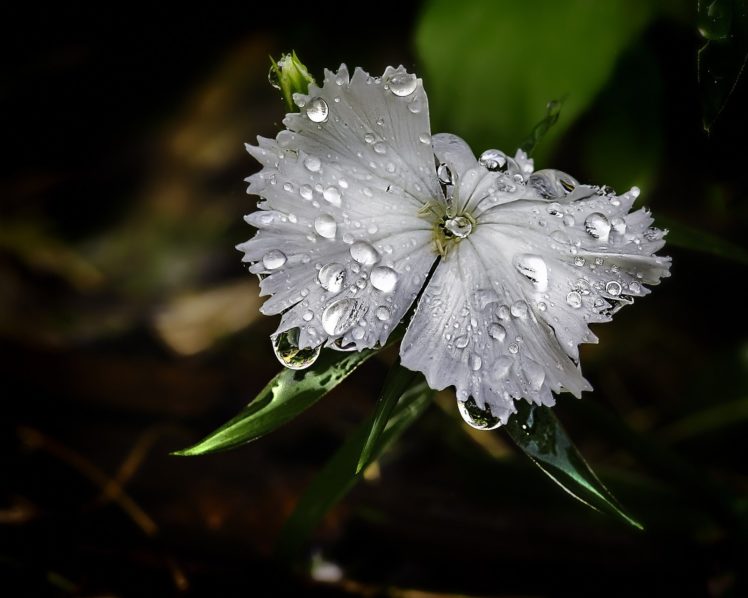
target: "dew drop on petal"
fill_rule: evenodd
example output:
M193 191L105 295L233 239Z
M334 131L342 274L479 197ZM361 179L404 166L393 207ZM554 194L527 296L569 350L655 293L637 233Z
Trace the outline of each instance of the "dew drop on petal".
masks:
M375 248L365 241L357 241L350 246L350 256L357 262L364 265L372 265L379 261L380 258L378 253Z
M332 293L339 293L344 285L346 277L346 271L345 266L337 263L331 263L322 267L319 271L318 276L318 280L321 286L326 290Z
M323 196L326 201L333 205L337 207L341 207L341 194L338 188L334 186L330 186L323 190Z
M482 153L479 159L480 165L491 171L500 171L504 170L507 164L507 157L502 151L495 149L488 149Z
M307 322L311 321L313 319L314 315L312 311L308 310L303 314L302 319Z
M364 303L350 298L346 298L335 301L327 306L323 312L321 318L322 326L326 333L331 336L338 336L345 333L353 327L359 319L365 315L367 307Z
M376 137L373 133L366 133L364 136L364 140L367 144L371 144L374 142Z
M299 349L298 345L299 333L299 328L295 328L281 333L272 338L272 343L275 355L281 363L286 367L293 370L299 370L308 368L314 363L320 354L321 346L311 348Z
M354 328L352 332L352 337L356 340L360 340L364 338L365 334L365 330L364 328L359 326L359 327Z
M567 295L566 300L568 305L575 309L581 308L582 303L582 298L581 294L577 291L570 291Z
M305 168L311 172L318 172L321 167L321 163L320 159L315 156L308 156L304 161Z
M424 144L430 144L432 141L431 135L427 133L421 133L419 136L419 141Z
M334 239L337 231L337 223L334 217L329 214L323 214L314 219L314 230L321 236L328 239Z
M514 317L519 318L523 318L527 316L528 310L528 306L524 300L516 300L511 306L511 313Z
M391 314L389 309L385 306L379 306L376 310L375 314L376 314L377 319L381 321L385 321L389 320Z
M622 287L620 283L616 281L611 281L607 283L605 288L607 293L612 296L619 296L622 290Z
M380 291L387 293L392 292L396 286L398 277L396 272L391 268L384 266L379 266L372 269L370 276L370 280L373 287Z
M513 354L517 354L519 350L519 347L517 343L511 343L508 348L509 352Z
M414 74L404 73L398 73L391 76L387 82L390 90L395 96L404 97L411 95L416 90L417 84L417 78Z
M472 427L481 430L489 430L494 429L501 425L501 420L492 414L490 407L480 408L472 397L464 401L457 401L459 411L464 421Z
M299 189L299 193L302 198L308 201L313 198L313 191L311 186L307 185L302 185Z
M540 364L530 359L526 359L523 368L527 382L531 389L538 392L542 387L545 377L545 371Z
M638 283L634 281L629 284L629 291L632 293L636 294L640 293L641 289L641 287Z
M458 337L455 341L455 346L460 349L464 349L469 343L469 337L466 335L465 335Z
M383 155L387 153L387 145L382 142L376 142L373 147L374 151L378 154Z
M510 316L510 310L508 306L504 305L498 307L496 313L497 317L502 320L509 320Z
M506 330L501 324L493 323L488 326L488 333L491 338L495 340L502 341L506 338Z
M454 180L451 170L446 163L441 163L437 168L437 175L439 180L442 184L449 185L453 184Z
M588 234L594 238L604 242L607 241L610 231L611 225L607 217L600 213L596 212L588 216L585 221L585 229Z
M267 270L273 270L277 269L281 267L286 263L287 259L286 255L282 251L275 249L269 251L264 255L262 259L263 265Z
M539 292L546 292L548 285L548 271L546 263L542 257L537 254L517 254L514 259L514 264L519 273L529 280Z
M455 216L457 217L450 218L444 221L444 228L447 233L454 237L461 238L466 238L472 231L472 224L469 219L463 216Z
M324 99L320 97L315 97L309 101L306 107L306 113L308 118L312 121L318 123L324 122L328 119L329 110L328 105Z
M471 370L476 371L480 370L482 366L482 358L478 355L472 352L469 357L468 363Z
M581 256L576 256L574 259L574 265L578 267L583 267L585 264L585 258Z

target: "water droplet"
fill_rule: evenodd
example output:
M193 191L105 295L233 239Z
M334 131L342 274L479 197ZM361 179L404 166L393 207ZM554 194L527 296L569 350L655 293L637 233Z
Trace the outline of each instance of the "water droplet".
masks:
M538 310L542 312L545 312L547 309L547 304L544 302L539 302L537 305Z
M541 256L533 254L520 254L515 256L514 261L514 265L518 272L532 282L535 288L540 292L546 292L548 285L548 272L546 263Z
M329 110L328 105L324 99L320 97L315 97L309 101L306 110L307 117L312 121L318 123L324 122L328 119Z
M378 253L375 248L365 241L357 241L350 246L350 256L357 262L364 265L372 265L379 261L380 258Z
M416 90L417 84L417 79L415 75L403 72L392 75L387 81L390 90L395 96L404 97L411 95Z
M298 345L299 335L299 329L295 328L288 331L283 332L273 337L272 342L274 352L279 361L286 367L293 370L299 370L308 368L314 363L320 354L321 346L311 348L299 349Z
M640 293L641 289L641 288L640 284L634 281L629 284L629 291L632 293L636 294Z
M321 167L321 163L320 159L315 156L308 156L304 161L304 167L311 172L315 172L319 171Z
M508 348L509 352L513 354L517 354L519 350L519 345L516 343L511 343Z
M612 296L618 296L621 294L622 288L621 284L616 281L611 281L607 283L605 288L607 293Z
M566 226L574 226L575 224L575 220L574 216L570 214L567 214L563 216L563 224Z
M466 335L462 335L455 340L455 346L460 349L464 349L469 343L469 337Z
M396 168L394 163L390 162L388 162L385 166L385 170L389 173L391 174L395 172ZM389 186L388 188L388 192L390 190Z
M437 169L437 175L440 182L445 185L451 185L454 181L453 176L451 170L446 163L440 163Z
M307 322L311 321L313 319L314 315L312 311L308 310L303 314L302 319Z
M334 186L330 186L324 189L323 195L324 199L333 205L337 207L341 207L341 194L338 188Z
M583 267L585 264L585 258L580 256L578 256L574 258L574 265L578 267Z
M501 324L493 323L488 326L488 333L491 338L495 340L502 341L506 338L506 330Z
M308 201L312 199L313 195L313 191L310 185L302 185L299 189L299 193L302 198Z
M492 414L490 406L486 405L485 408L480 408L477 404L474 398L470 397L465 401L458 400L458 409L464 421L472 427L481 430L489 430L497 428L501 425L501 420Z
M565 197L578 186L578 182L571 176L561 171L553 169L543 169L534 172L528 179L528 186L534 188L541 197L548 199Z
M408 103L408 109L411 113L416 114L420 113L422 107L421 102L418 98L417 98L412 101Z
M495 149L488 149L482 153L479 159L480 165L491 171L501 171L505 170L507 163L507 157L502 151Z
M286 182L285 184L284 182L283 189L287 192L293 192L294 188L292 184L290 182Z
M337 224L335 218L329 214L323 214L314 219L314 230L321 236L328 239L334 239L337 231Z
M530 359L526 359L523 365L524 374L528 384L532 390L539 391L542 387L546 375L543 367L538 363Z
M472 231L472 224L469 219L463 216L457 216L455 217L446 219L443 224L446 233L450 236L461 238L467 237Z
M469 357L468 363L471 370L476 371L480 370L482 365L482 358L478 355L472 352Z
M361 327L357 327L353 329L352 333L352 337L356 340L360 340L364 338L365 334L365 329Z
M372 286L378 290L387 293L392 292L397 284L398 276L394 269L384 266L379 266L372 269L370 279Z
M570 291L567 295L566 300L568 305L575 309L581 308L582 303L582 298L581 294L577 291Z
M587 233L594 238L604 242L607 241L611 227L610 223L607 217L600 213L595 212L588 216L585 221L585 228Z
M318 274L318 281L325 290L336 294L340 292L345 283L346 275L346 271L345 266L337 263L331 263L322 267Z
M390 311L386 306L379 306L376 310L375 314L376 314L377 319L381 321L385 321L389 320L390 316L391 316Z
M503 305L498 308L497 309L496 314L499 319L504 320L509 320L510 316L510 310L508 306L504 305Z
M514 317L519 318L523 318L527 316L528 311L528 307L526 302L522 300L516 300L511 306L511 313Z
M323 312L321 319L323 328L328 335L333 336L338 336L345 333L353 327L359 319L365 315L367 308L366 304L351 298L346 298L335 301L327 306Z
M263 265L267 270L273 270L277 269L281 267L286 263L287 259L286 255L282 251L275 249L269 251L264 255L262 259Z
M419 141L422 143L426 144L430 144L432 141L431 135L427 133L421 133L419 136Z
M376 142L373 147L374 151L378 154L383 155L387 153L387 145L382 142Z

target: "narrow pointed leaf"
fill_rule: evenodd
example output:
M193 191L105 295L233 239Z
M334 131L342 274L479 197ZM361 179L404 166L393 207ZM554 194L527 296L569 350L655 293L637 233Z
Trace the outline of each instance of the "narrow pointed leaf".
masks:
M741 247L714 234L704 231L664 218L658 218L658 224L666 226L669 230L667 238L668 244L690 250L705 253L744 264L748 264L748 250Z
M520 149L526 152L531 157L536 147L551 128L559 120L560 113L565 97L558 100L553 100L549 101L546 107L546 116L534 126L529 136L520 144Z
M362 449L356 469L356 474L369 465L378 446L379 439L395 407L403 394L413 383L417 376L417 373L402 367L399 362L391 369L386 379L371 420L371 427Z
M281 532L276 553L285 558L291 558L297 553L312 532L328 511L338 503L355 485L363 475L363 470L357 470L362 448L369 437L373 422L376 417L376 412L359 426L348 438L313 480L298 502L294 511L286 522ZM403 434L408 427L417 420L430 404L433 392L423 381L408 390L401 397L377 442L371 455L372 460L376 459Z
M323 351L314 365L305 370L296 370L284 369L272 379L258 395L238 415L191 447L172 453L177 456L192 456L206 454L230 449L252 441L274 430L295 417L314 404L339 384L358 367L378 351L378 348L359 352L343 353L330 350ZM399 340L403 331L395 331L390 337L388 345Z
M637 529L643 529L642 525L626 513L612 494L603 484L573 444L560 422L549 408L519 402L517 412L507 424L506 429L513 440L530 458L545 473L571 495L592 508L615 516Z

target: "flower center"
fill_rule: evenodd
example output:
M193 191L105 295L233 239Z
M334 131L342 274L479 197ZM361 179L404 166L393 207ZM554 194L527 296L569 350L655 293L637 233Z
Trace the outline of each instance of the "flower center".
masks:
M444 258L452 248L472 233L477 224L475 219L468 213L455 214L453 204L449 203L431 201L424 205L418 214L432 223L434 250Z
M465 216L457 216L450 218L445 218L442 225L446 237L450 236L460 238L460 239L465 238L472 232L473 225L470 220L470 219Z

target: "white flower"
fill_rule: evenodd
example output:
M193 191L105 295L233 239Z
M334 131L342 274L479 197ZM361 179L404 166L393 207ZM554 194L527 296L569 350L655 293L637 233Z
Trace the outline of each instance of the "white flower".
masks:
M335 73L326 71L324 84L295 97L301 112L287 115L276 140L260 138L248 150L264 167L249 179L249 191L264 199L245 220L259 229L253 239L238 246L253 272L261 275L262 294L272 296L262 305L263 314L283 314L274 340L285 364L310 365L322 345L349 351L382 345L422 292L400 348L403 366L422 372L433 389L455 386L462 415L475 427L492 428L506 422L518 398L545 405L554 404L553 392L568 391L577 396L590 387L578 367L578 344L597 341L587 324L608 321L618 308L649 292L644 286L669 275L669 259L653 255L665 242L645 209L628 213L639 192L635 188L618 197L610 189L583 185L558 170L533 170L533 163L521 150L512 158L497 150L487 150L478 160L463 140L451 134L430 135L427 98L420 79L401 68L388 67L380 79L357 68L351 78L344 65Z

